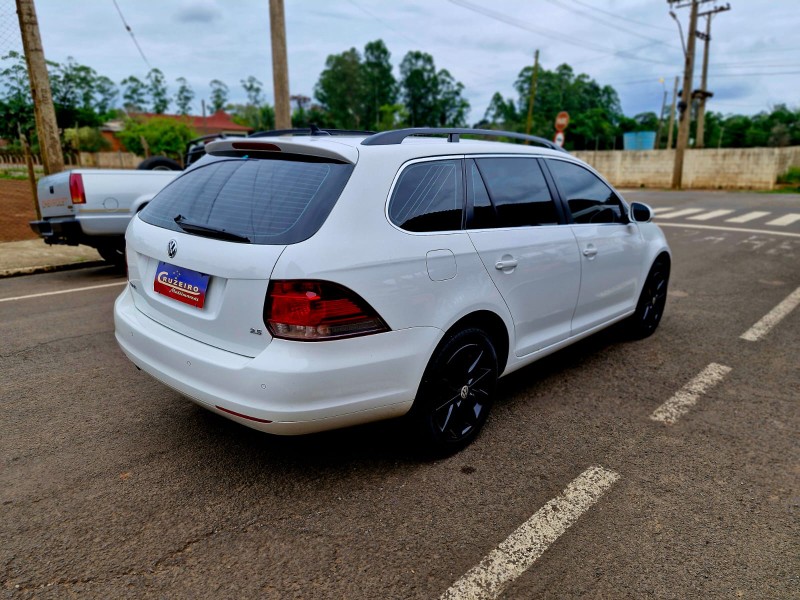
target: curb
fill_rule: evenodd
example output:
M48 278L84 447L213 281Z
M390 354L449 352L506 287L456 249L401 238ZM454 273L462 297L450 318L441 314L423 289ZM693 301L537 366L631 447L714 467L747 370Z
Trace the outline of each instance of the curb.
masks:
M17 268L8 269L0 271L0 279L28 275L53 272L73 270L88 268L107 266L113 268L113 265L101 260L96 261L87 261L74 263L70 263L58 265L47 265Z

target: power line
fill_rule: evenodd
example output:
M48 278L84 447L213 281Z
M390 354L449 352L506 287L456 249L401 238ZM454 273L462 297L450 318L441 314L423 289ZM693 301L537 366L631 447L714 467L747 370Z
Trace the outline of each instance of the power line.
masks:
M142 58L149 69L152 69L152 67L147 59L134 34L133 31L126 21L122 12L116 0L112 0L113 3L120 17L125 28L129 33L132 39Z
M622 27L612 22L590 15L584 11L578 10L570 6L566 6L559 0L546 0L550 3L572 14L576 14L585 17L595 23L600 23L618 31L624 32L639 38L647 40L655 44L671 46L668 42L656 39Z
M578 42L565 37L562 32L532 26L518 21L511 17L498 12L472 3L465 0L448 0L453 4L515 27L553 39L559 42L598 52L612 55L632 60L636 60L658 64L665 64L670 65L673 63L636 56L624 51L619 51L606 47L586 42Z
M418 45L422 45L419 42L409 37L402 32L363 7L355 2L354 0L348 0L349 3L354 6L367 15L393 31L405 39L413 44Z
M585 7L600 13L625 21L641 26L649 27L658 30L672 32L672 28L663 27L644 22L631 19L615 13L598 8L580 0L570 0L574 3Z

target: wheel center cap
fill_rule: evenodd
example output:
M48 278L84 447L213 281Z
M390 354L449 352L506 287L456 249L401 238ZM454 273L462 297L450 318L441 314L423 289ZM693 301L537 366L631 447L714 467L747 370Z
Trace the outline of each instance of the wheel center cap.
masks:
M460 395L461 399L466 399L469 393L469 387L466 385L464 385L461 390Z

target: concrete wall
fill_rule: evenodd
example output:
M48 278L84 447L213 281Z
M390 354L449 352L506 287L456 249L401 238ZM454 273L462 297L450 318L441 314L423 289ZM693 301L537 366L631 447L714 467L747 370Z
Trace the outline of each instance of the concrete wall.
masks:
M759 148L691 149L686 151L683 176L683 188L730 189L773 189L778 176L786 172L790 166L800 167L800 146L781 148ZM574 155L590 164L611 181L613 185L623 188L654 187L667 188L671 187L675 150L650 150L646 151L574 151Z
M143 158L132 153L126 152L101 152L95 153L81 152L79 161L74 155L64 155L66 169L79 167L86 168L115 169L135 169ZM20 154L6 154L0 153L0 166L25 166L25 158ZM39 166L41 162L38 155L33 155L34 165Z

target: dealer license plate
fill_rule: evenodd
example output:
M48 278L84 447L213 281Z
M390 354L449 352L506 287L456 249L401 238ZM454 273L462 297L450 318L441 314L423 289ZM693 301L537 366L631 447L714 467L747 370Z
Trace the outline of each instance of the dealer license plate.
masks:
M154 291L178 301L200 309L204 306L205 298L210 276L191 270L160 261L158 267L154 281Z

